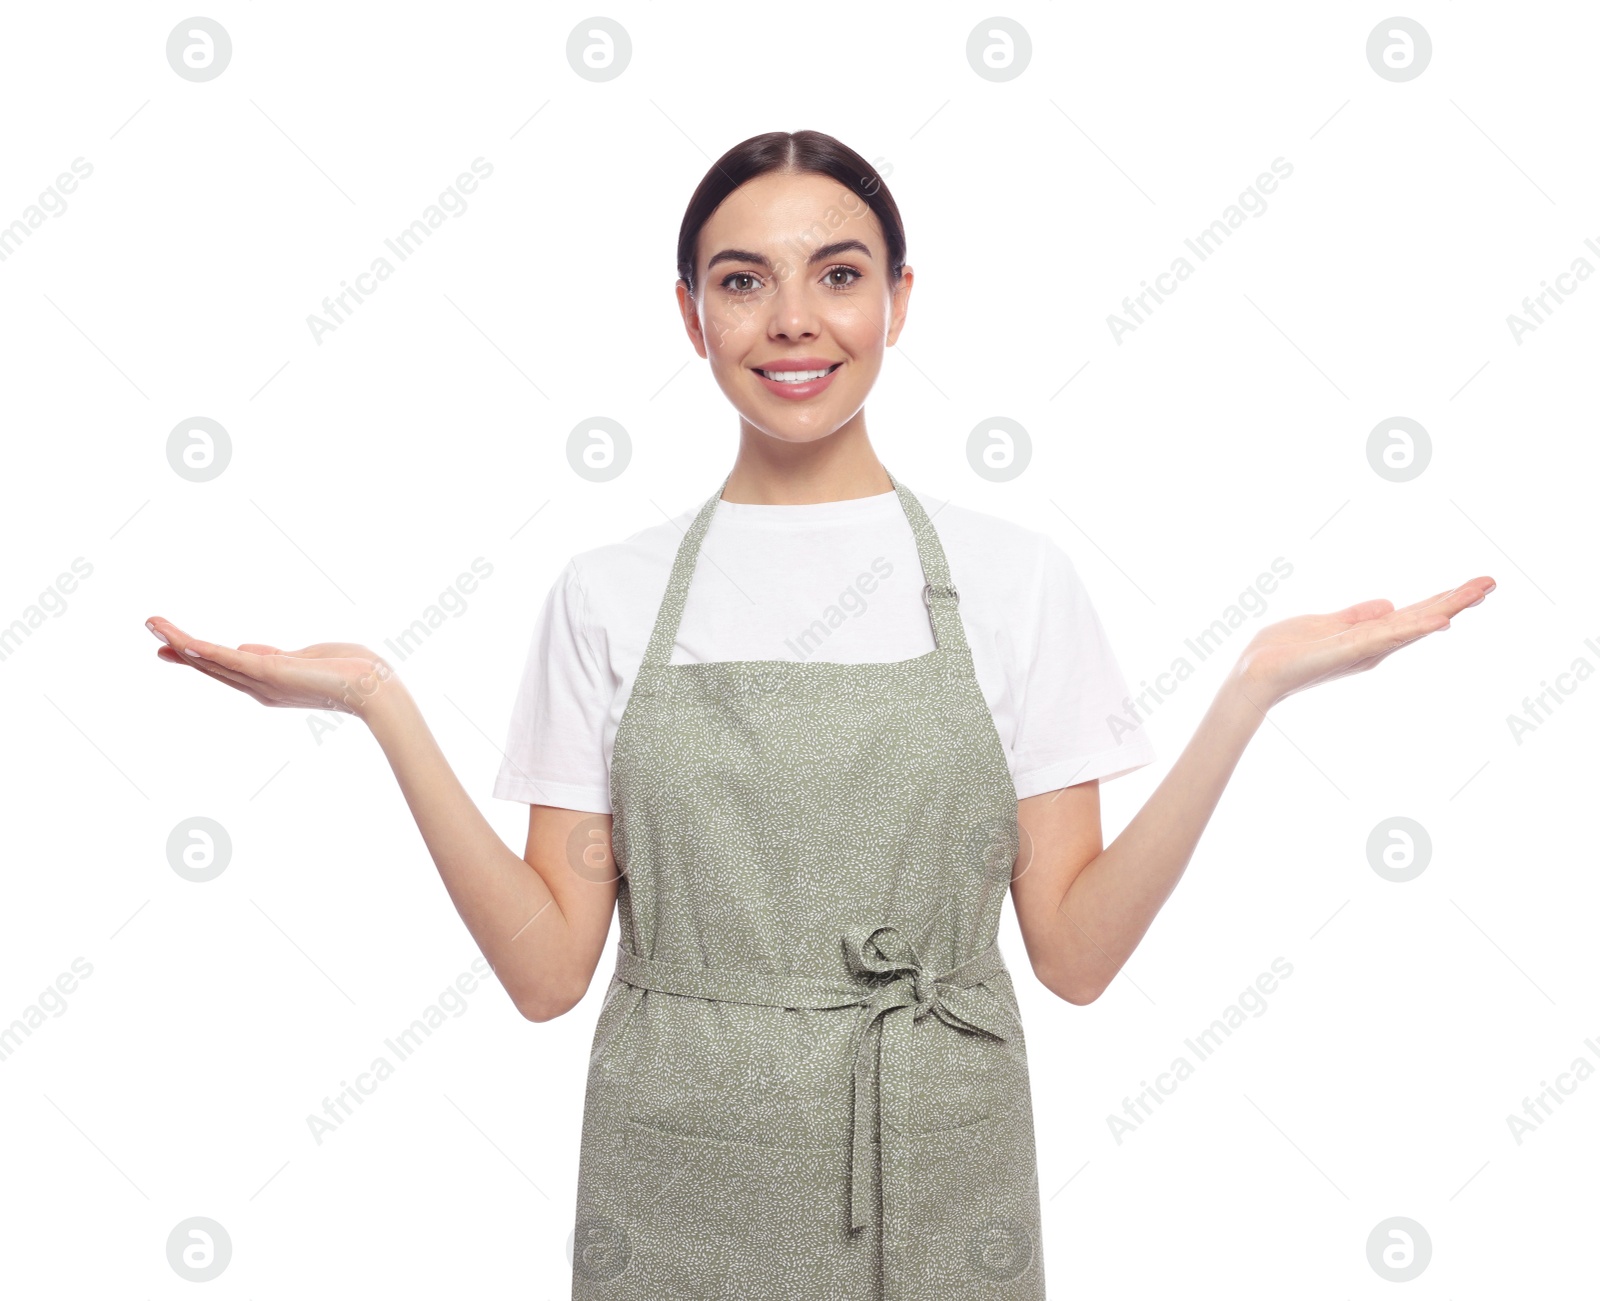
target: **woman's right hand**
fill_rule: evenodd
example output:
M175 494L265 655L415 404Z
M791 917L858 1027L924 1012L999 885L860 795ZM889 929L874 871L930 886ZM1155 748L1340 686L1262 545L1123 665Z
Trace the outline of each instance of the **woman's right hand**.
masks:
M362 716L383 683L395 676L387 661L366 647L348 643L322 643L287 652L269 645L246 643L235 649L193 638L166 619L156 615L145 624L164 645L156 653L166 662L190 666L249 695L269 707L328 709Z

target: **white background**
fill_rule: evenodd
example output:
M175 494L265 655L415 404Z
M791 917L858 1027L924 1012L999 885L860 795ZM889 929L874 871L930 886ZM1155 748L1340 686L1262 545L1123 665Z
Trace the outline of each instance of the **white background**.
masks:
M17 1297L194 1296L165 1260L172 1227L199 1214L225 1227L234 1256L208 1295L565 1297L584 1067L608 958L584 1004L551 1024L526 1023L491 982L319 1146L305 1123L476 958L378 747L354 718L329 735L159 660L143 619L161 613L206 640L383 644L482 556L494 573L400 670L467 790L520 852L526 811L489 795L537 604L566 558L701 502L732 464L737 422L675 316L675 239L685 202L714 157L758 131L820 128L877 162L905 215L916 282L909 322L867 407L880 458L914 487L1051 532L1078 564L1132 685L1151 680L1278 555L1295 566L1259 623L1384 595L1400 605L1486 572L1500 585L1485 603L1377 668L1284 701L1250 745L1183 879L1118 980L1087 1009L1059 1002L1032 978L1010 911L1000 938L1026 1006L1052 1296L1391 1297L1366 1255L1369 1233L1391 1215L1423 1225L1433 1257L1407 1296L1592 1295L1598 1080L1587 1079L1520 1145L1506 1119L1580 1057L1600 1066L1592 825L1594 676L1518 745L1505 720L1600 638L1593 580L1594 364L1600 285L1589 280L1518 344L1505 319L1600 237L1593 7L1426 3L1404 11L1432 34L1432 63L1409 83L1379 78L1364 52L1383 5L1013 6L1033 57L1012 81L982 79L965 58L981 6L615 6L633 61L609 83L580 79L565 52L582 7L229 5L204 10L232 34L232 63L212 82L186 82L165 61L175 6L11 6L0 56L0 224L17 219L80 156L94 173L0 265L5 464L0 625L25 614L77 556L94 571L1 665L9 839L0 952L0 1027L83 957L93 972L0 1066L7 1146L0 1289ZM305 320L479 156L495 170L450 222L319 345ZM1105 320L1280 156L1294 171L1248 223L1120 345ZM1294 969L1249 1021L1119 1145L1107 1121L1280 956ZM1148 721L1161 761L1103 790L1107 838L1123 827L1185 745L1226 668L1218 654ZM568 468L567 434L593 414L627 427L634 459L613 482L587 483ZM1021 421L1034 441L1027 472L996 485L968 467L967 434L994 414ZM190 884L167 865L167 834L192 815L225 825L234 855L216 881ZM197 485L168 467L167 435L196 414L221 422L233 441L227 472ZM1434 451L1422 476L1393 484L1367 464L1368 432L1396 414L1422 422ZM1433 858L1410 883L1384 881L1367 861L1368 832L1395 814L1427 827Z

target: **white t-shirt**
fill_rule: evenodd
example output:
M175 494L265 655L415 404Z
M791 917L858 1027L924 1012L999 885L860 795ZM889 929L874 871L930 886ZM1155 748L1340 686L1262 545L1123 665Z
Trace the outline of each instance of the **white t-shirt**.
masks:
M697 557L670 663L740 660L895 661L925 654L935 646L914 535L896 492L800 506L718 502ZM1097 615L1067 555L1049 536L998 517L917 495L943 545L979 684L997 726L1019 799L1085 781L1119 776L1154 760L1156 754L1143 728L1129 733L1128 690ZM609 814L609 774L613 740L662 600L678 546L701 503L672 519L572 558L555 581L539 611L493 794L499 798Z

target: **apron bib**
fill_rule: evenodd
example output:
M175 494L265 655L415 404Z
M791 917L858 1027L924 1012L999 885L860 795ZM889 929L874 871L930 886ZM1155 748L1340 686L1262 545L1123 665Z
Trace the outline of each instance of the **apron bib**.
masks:
M941 543L917 497L889 476L915 536L936 649L908 660L876 663L761 661L669 664L697 555L723 488L705 502L681 540L646 651L616 734L610 774L619 933L616 967L597 1021L586 1085L574 1236L573 1301L758 1298L762 1301L1041 1301L1045 1297L1035 1145L1025 1043L1015 991L995 940L1019 842L1016 792L992 716L977 681Z

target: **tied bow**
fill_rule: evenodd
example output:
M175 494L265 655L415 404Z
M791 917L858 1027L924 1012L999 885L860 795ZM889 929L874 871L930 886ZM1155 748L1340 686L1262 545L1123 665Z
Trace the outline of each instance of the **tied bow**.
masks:
M908 939L893 925L855 928L842 938L849 969L872 982L872 991L860 1000L864 1013L851 1041L854 1064L853 1124L851 1159L850 1229L866 1223L866 1186L862 1171L871 1136L862 1102L874 1061L867 1049L869 1030L883 1018L878 1047L878 1112L882 1117L884 1038L891 1035L898 1049L889 1059L903 1060L912 1024L930 1013L958 1030L1006 1040L1010 1009L979 983L960 983L965 968L976 965L976 960L937 976L925 969ZM901 1007L914 1009L911 1018L887 1016Z

